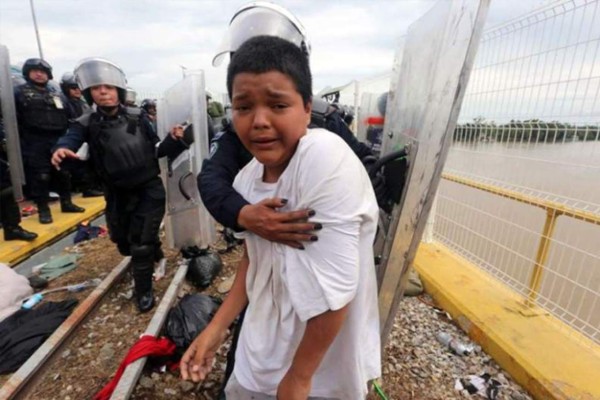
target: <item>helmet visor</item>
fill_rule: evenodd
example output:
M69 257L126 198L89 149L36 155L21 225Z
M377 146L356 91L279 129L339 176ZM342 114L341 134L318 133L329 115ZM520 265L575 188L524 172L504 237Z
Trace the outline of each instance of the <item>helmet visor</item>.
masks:
M110 85L125 90L126 88L126 78L124 72L116 65L109 61L101 59L85 59L76 67L74 72L79 86L83 91L97 85Z
M213 66L219 66L228 53L234 52L247 40L253 37L264 35L271 36L275 36L289 41L300 47L304 39L303 35L297 27L285 16L273 10L260 7L256 7L242 11L232 20L227 33L218 50L213 60Z

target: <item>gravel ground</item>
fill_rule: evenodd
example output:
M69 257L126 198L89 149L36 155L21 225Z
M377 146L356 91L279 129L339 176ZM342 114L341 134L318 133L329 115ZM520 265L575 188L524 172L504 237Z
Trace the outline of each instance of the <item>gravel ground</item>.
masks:
M476 345L471 355L461 356L454 354L436 340L436 333L446 332L459 341L470 345L468 337L456 326L446 313L436 307L428 295L403 300L390 337L382 356L383 374L379 384L388 399L437 399L486 398L455 391L455 379L488 373L501 384L497 399L526 400L531 398L494 361ZM152 315L138 313L133 303L125 297L130 288L130 279L125 278L111 291L97 311L88 318L68 347L62 350L51 370L28 398L44 400L89 399L109 381L128 349L145 329ZM214 372L205 382L198 384L181 381L178 372L162 372L148 367L142 375L133 395L133 399L172 399L176 398L217 399L225 365L225 355L230 344L228 339L219 352ZM104 277L122 259L107 239L96 239L73 249L82 255L79 268L52 283L52 288L96 277ZM224 267L221 273L203 293L224 297L216 288L235 274L235 267L242 253L241 246L223 254ZM167 277L155 284L157 299L163 294L174 272L178 257L176 251L166 251L168 260ZM197 292L195 288L186 283L179 294L180 298L187 293ZM51 300L60 300L70 295L56 294ZM374 400L382 398L373 392L367 399ZM87 291L74 295L81 299L88 295ZM222 241L216 248L224 251L225 247ZM9 377L4 375L0 380L0 385Z

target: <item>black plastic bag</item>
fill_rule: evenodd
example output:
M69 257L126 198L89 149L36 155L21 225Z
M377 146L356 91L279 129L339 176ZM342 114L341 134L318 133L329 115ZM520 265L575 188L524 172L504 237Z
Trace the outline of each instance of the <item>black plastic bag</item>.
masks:
M204 330L215 314L221 303L220 299L210 296L202 294L188 294L182 298L180 302L171 309L167 318L165 335L173 341L177 348L177 353L180 357L184 353L195 338Z
M211 252L206 252L191 258L189 262L188 271L186 277L192 284L198 288L203 289L209 286L217 275L221 272L222 266L222 262L219 255Z

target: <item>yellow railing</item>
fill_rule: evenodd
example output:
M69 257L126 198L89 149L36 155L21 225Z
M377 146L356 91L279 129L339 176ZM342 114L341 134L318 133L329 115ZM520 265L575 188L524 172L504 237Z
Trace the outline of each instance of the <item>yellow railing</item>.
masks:
M528 308L534 305L539 291L552 237L556 223L557 218L562 215L597 225L600 225L600 215L571 207L560 203L539 198L508 189L489 184L479 182L471 179L448 173L443 173L442 178L450 181L506 198L541 208L546 211L546 218L542 234L539 243L536 255L535 265L530 278L528 295L525 304Z

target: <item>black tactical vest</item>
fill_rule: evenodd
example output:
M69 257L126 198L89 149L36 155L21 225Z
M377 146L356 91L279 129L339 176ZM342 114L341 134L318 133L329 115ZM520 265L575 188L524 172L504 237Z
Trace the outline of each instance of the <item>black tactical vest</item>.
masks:
M102 120L97 112L90 116L89 127L89 143L93 161L99 173L108 183L117 187L126 188L143 184L158 176L160 172L154 146L147 133L141 128L139 116L132 116L121 113L116 119Z
M29 84L25 84L20 87L21 95L19 99L22 122L27 128L33 128L37 130L60 131L65 131L68 127L68 118L60 97L58 93L47 90L41 91L36 89Z

